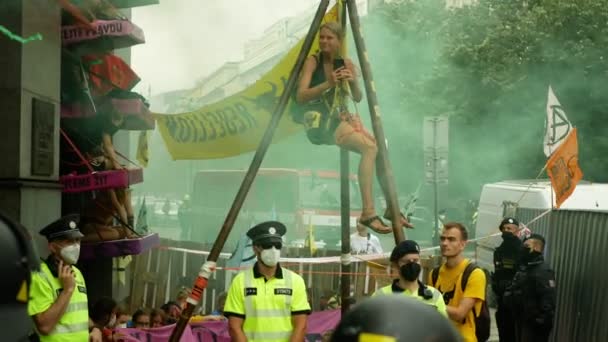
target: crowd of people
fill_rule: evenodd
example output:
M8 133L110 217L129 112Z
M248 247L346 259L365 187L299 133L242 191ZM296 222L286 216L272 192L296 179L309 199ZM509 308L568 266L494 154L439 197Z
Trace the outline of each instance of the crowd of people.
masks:
M406 336L401 329L405 326L409 327L411 336L424 336L430 340L475 342L489 340L491 320L487 302L489 298L486 289L489 283L487 273L463 255L468 239L468 232L465 226L457 222L445 222L440 237L440 249L444 262L430 272L427 279L421 278L420 247L414 240L403 241L394 248L389 258L391 275L394 280L390 285L378 289L371 299L365 299L343 318L342 323L360 307L377 307L367 302L385 301L376 297L390 296L395 301L395 296L408 298L432 308L435 314L423 313L437 322L451 323L449 328L433 329L423 326L414 326L403 320L403 325L369 325L370 317L355 319L356 327L345 328L340 324L331 339L337 341L349 340L366 333L365 328L376 334L380 331L387 336ZM229 320L230 333L233 341L263 341L271 337L280 340L301 341L306 327L306 315L311 311L306 296L304 282L299 275L281 267L278 262L282 245L282 237L286 229L280 222L269 221L252 228L249 233L258 262L250 269L244 271L235 278L229 291L225 314ZM491 283L494 294L499 298L499 308L496 319L502 341L548 341L555 312L555 280L553 272L543 258L545 239L537 234L526 235L523 242L519 237L524 227L513 218L507 218L500 223L499 228L503 233L503 243L497 250L494 258L495 270ZM325 304L325 308L338 308L340 303L332 303L333 296ZM356 234L362 233L362 228Z
M503 241L494 254L495 271L489 282L486 272L463 256L469 235L467 229L459 222L445 222L440 237L440 249L444 262L428 274L428 278L422 280L420 260L420 248L416 241L406 239L393 248L389 258L392 283L377 290L371 298L366 298L352 307L353 316L359 306L375 308L366 302L384 301L380 297L401 297L421 303L427 308L431 308L438 322L444 321L450 328L425 331L430 339L453 330L454 339L446 338L441 341L462 340L466 342L487 341L490 334L490 321L486 288L490 284L497 301L496 321L501 341L548 341L555 312L555 275L543 258L545 240L541 235L533 234L520 238L523 226L514 218L505 218L499 225ZM156 309L140 308L131 313L111 298L102 298L92 303L88 303L87 288L83 276L75 265L79 257L81 233L79 229L78 215L67 215L52 223L39 232L48 240L49 256L41 262L39 271L32 272L27 309L35 330L29 341L86 341L103 342L121 340L120 328L150 329L172 324L179 319L191 290L186 288L180 290L175 301L171 301ZM311 311L306 284L300 275L280 265L279 260L287 227L278 221L267 221L257 225L248 231L257 261L252 267L241 272L233 279L228 292L218 295L214 312L195 316L193 320L226 320L232 341L304 341L307 329L307 318ZM371 244L372 239L362 236L367 228L361 225L355 232L365 240L359 249ZM343 336L354 333L341 330L342 322L336 329L335 336ZM370 324L360 322L359 331L362 335ZM385 329L386 336L400 336L398 332ZM340 302L331 304L331 298L325 307L339 308ZM421 327L410 327L415 331Z
M125 305L121 305L111 298L104 297L95 302L89 309L90 321L90 327L98 329L101 333L103 342L114 341L120 341L123 334L116 330L118 328L131 328L142 329L157 328L173 324L177 322L182 310L185 309L185 300L191 290L183 287L178 293L177 300L168 302L164 304L159 308L152 309L144 308L138 309L131 313ZM197 314L191 319L195 321L206 320L223 320L227 319L223 315L223 306L225 302L226 293L221 293L217 298L217 306L215 310L207 315Z

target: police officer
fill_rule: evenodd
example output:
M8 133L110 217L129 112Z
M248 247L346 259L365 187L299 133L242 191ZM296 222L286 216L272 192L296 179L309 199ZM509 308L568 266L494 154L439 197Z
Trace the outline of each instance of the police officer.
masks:
M306 331L307 315L311 312L303 279L297 274L281 267L278 263L282 246L282 237L287 229L281 222L269 221L257 225L249 230L246 235L252 240L253 250L258 260L253 267L238 274L232 281L224 309L224 315L229 318L229 331L232 341L240 342L247 341L303 341Z
M50 224L41 230L40 234L46 237L50 254L41 264L40 271L32 274L32 284L30 292L30 300L28 304L28 313L32 317L41 342L49 341L89 341L89 322L86 285L81 272L74 266L79 257L80 247L80 240L83 236L78 228L79 215L67 215ZM101 334L98 328L92 328L91 333L91 339L95 341L99 339Z
M524 252L521 258L521 265L513 280L512 284L505 292L504 298L505 302L513 305L513 310L518 313L516 321L516 342L539 342L548 341L550 333L552 329L555 310L555 297L556 297L554 272L544 260L543 254L545 243L544 237L538 234L532 234L529 238L524 241Z
M25 228L0 213L0 261L0 271L2 275L2 291L0 291L0 321L3 327L1 335L3 341L27 341L31 330L31 321L27 313L27 305L31 280L31 272L38 270L39 263L31 244L31 239Z
M392 270L398 270L398 277L394 280L392 284L378 289L374 294L374 296L381 294L398 294L414 298L434 307L438 312L447 317L446 306L441 293L433 287L424 285L418 278L421 272L420 257L420 247L414 240L405 240L398 244L393 250L390 256Z
M496 249L493 256L495 273L492 276L492 288L497 302L496 319L496 323L499 334L499 338L501 342L515 342L515 319L514 314L507 305L504 305L504 292L511 283L516 272L523 249L523 244L517 236L517 234L520 229L520 225L517 219L508 217L502 220L498 228L502 233L503 242Z
M376 296L369 299L365 299L346 314L339 323L332 335L331 341L340 342L363 342L386 341L404 342L413 341L431 341L452 342L461 341L459 334L448 320L429 305L410 297L398 296Z

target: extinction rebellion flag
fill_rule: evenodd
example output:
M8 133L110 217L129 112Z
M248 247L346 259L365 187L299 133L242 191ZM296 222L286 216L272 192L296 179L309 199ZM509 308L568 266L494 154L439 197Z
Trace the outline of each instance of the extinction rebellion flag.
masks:
M546 169L556 195L556 207L559 208L563 203L574 191L578 183L582 178L583 174L579 167L578 160L578 152L577 131L567 118L565 113L555 95L551 87L549 87L547 106L547 112L546 131L544 143L544 151L548 159L546 165Z

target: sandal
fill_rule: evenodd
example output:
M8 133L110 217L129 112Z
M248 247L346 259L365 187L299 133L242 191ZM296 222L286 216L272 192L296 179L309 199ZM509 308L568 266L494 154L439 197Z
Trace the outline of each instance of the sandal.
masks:
M366 219L360 219L359 222L362 225L367 227L371 229L375 232L379 234L387 234L392 233L392 229L384 224L384 223L380 217L376 215L376 216L371 217ZM374 222L379 222L385 227L387 228L384 229L380 229L372 224L372 223L376 223Z
M403 226L410 229L414 229L414 227L408 220L403 213L400 213L400 214L402 221ZM387 209L384 214L383 217L388 220L392 222L393 221L392 219L391 212Z

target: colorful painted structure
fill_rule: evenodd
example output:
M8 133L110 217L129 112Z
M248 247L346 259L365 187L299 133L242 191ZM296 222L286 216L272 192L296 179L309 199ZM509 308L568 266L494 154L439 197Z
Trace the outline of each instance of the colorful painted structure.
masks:
M129 19L130 10L117 10L139 6L157 4L159 0L104 0L92 2L76 2L62 0L61 57L60 152L59 179L62 189L62 213L81 213L81 229L84 235L81 252L81 268L89 286L90 301L101 296L117 296L112 291L113 258L140 254L158 245L160 240L157 234L149 234L146 229L145 216L136 222L131 203L129 186L143 182L143 168L122 154L114 143L114 135L120 131L144 131L154 129L155 123L149 110L149 103L145 97L132 91L141 79L130 67L128 58L124 59L113 51L145 43L144 31Z

